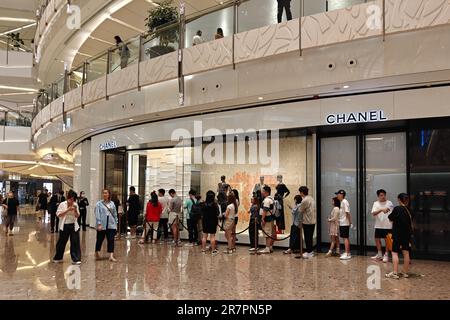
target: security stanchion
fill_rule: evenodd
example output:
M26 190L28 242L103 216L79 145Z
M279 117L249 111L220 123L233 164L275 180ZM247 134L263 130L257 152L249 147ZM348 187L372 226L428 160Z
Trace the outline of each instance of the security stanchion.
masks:
M254 238L255 243L254 241L255 247L254 245L255 252L255 254L259 247L258 241L259 243L258 239L259 231L257 221L258 223L257 219L258 218L254 219L254 236L255 240Z

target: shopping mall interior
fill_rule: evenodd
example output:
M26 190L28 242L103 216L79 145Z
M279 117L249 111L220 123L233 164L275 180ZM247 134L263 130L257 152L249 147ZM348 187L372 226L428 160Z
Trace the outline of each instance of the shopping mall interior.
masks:
M450 300L450 1L435 0L183 0L1 0L0 7L0 216L0 300L273 300ZM329 247L338 239L338 249Z

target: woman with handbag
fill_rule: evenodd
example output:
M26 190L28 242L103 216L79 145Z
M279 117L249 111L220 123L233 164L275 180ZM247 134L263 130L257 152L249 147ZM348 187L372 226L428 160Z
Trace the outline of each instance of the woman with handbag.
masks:
M399 206L395 207L391 214L387 217L393 223L392 232L393 243L392 248L393 272L386 274L386 278L398 279L401 277L408 278L409 274L410 256L411 240L413 232L413 223L412 225L413 217L411 211L408 206L409 204L409 195L403 193L398 196ZM402 272L398 273L399 259L399 253L402 253L404 258L403 268Z
M99 260L101 259L100 253L105 236L107 240L107 252L110 254L109 259L112 263L117 261L114 256L114 243L118 220L117 215L117 211L115 205L111 200L111 192L106 188L103 192L103 200L97 202L95 209L96 225L97 229L96 252L96 259Z

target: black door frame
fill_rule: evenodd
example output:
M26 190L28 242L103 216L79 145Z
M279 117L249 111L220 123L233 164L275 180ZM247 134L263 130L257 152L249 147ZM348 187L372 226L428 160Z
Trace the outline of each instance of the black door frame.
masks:
M365 181L366 177L366 136L374 134L405 133L406 139L406 179L407 191L409 194L410 185L409 148L409 127L402 124L398 126L383 128L369 127L364 125L352 126L343 126L339 128L334 127L330 133L329 127L321 127L317 129L316 150L316 180L317 188L316 192L317 206L317 250L321 251L322 247L330 245L326 235L323 237L321 230L322 223L321 188L321 140L326 138L349 137L355 137L356 141L356 152L357 176L356 187L359 193L357 197L357 202L356 206L357 212L356 216L357 222L357 245L351 245L351 250L357 251L358 255L367 255L368 252L374 250L374 246L367 246L366 237L367 233L366 224L367 213L366 198L366 185Z

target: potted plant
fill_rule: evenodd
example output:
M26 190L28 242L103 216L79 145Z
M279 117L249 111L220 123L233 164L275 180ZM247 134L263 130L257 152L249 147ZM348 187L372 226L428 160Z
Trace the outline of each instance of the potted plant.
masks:
M167 26L179 20L178 8L172 5L173 0L166 0L161 2L158 7L148 11L149 15L145 20L145 24L151 34L151 39L150 44L155 39L159 40L157 44L145 49L145 53L152 58L156 57L175 51L175 47L170 44L177 43L179 31L176 27L163 30Z

